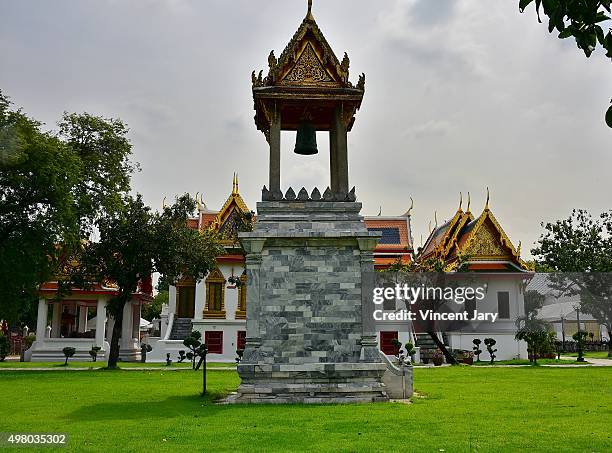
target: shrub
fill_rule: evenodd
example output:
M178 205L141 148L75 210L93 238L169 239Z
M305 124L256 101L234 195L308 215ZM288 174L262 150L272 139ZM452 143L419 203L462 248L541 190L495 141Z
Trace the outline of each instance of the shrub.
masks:
M99 352L101 349L101 347L97 346L92 346L91 351L90 349L89 354L92 358L92 361L95 362L97 361L97 356Z
M473 340L474 347L473 348L474 354L477 358L477 362L480 362L480 355L483 351L480 348L480 344L483 342L479 339L477 338Z
M65 357L65 361L64 366L67 366L68 360L69 358L74 356L76 352L76 349L72 347L66 347L62 349L62 351Z
M496 357L495 352L497 352L497 349L493 349L496 343L496 340L492 338L485 338L484 343L490 356L490 363L493 364L495 360Z

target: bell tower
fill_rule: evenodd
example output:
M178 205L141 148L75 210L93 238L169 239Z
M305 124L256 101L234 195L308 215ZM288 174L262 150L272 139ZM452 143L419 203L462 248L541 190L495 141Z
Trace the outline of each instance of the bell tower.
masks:
M262 201L257 204L257 221L253 231L238 234L246 255L247 291L246 347L237 369L242 381L237 394L229 398L230 403L337 403L383 401L388 399L382 377L386 368L377 345L372 300L374 276L373 252L380 234L367 231L353 188L349 192L347 138L364 94L365 76L361 76L355 87L349 81L349 60L346 54L340 63L315 22L309 1L307 14L296 33L278 59L270 53L268 74L252 74L256 127L265 134L269 145L270 167L268 186L263 188ZM280 172L281 130L297 131L295 153L307 156L317 153L316 130L330 133L330 184L322 193L315 187L310 194L304 187L296 193L291 186L282 193Z
M280 165L281 159L281 131L297 131L295 154L310 155L318 153L316 141L316 131L328 131L330 138L330 176L329 191L335 201L346 201L349 193L347 134L354 125L356 112L360 108L365 89L365 74L360 76L355 86L349 80L350 59L346 53L340 62L319 28L312 13L312 0L309 1L307 14L296 33L278 58L271 52L268 58L268 72L264 78L264 71L252 74L253 95L255 107L255 123L258 129L264 133L269 145L269 184L263 191L263 201L282 200Z

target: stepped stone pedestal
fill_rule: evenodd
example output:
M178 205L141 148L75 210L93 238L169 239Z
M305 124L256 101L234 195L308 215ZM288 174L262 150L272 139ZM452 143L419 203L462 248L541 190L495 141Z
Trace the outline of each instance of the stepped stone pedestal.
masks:
M381 379L386 367L379 354L371 305L371 287L373 283L373 251L379 235L367 231L360 213L361 203L346 201L311 201L286 200L258 202L258 218L254 232L240 234L240 240L246 252L247 286L247 332L246 347L238 372L242 380L237 394L229 398L229 403L339 403L384 401L389 400Z

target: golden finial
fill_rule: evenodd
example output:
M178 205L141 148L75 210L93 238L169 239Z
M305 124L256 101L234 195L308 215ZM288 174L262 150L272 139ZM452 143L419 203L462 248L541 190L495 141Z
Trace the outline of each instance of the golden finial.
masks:
M423 246L423 236L421 233L420 238L420 245L422 249Z
M196 192L195 197L196 204L198 211L198 213L201 209L201 207L199 199L199 192Z
M468 192L467 210L466 211L468 214L470 211L471 199L470 192Z
M460 192L460 201L458 211L461 211L462 209L462 204L463 200L462 196L462 192Z
M487 189L487 196L486 201L485 210L489 210L490 194L488 186Z
M437 215L437 211L434 211L434 228L437 228L438 224Z
M382 216L382 206L380 206L378 216Z
M432 231L432 225L431 221L429 221L428 228L430 235Z
M165 209L166 207L166 198L167 198L165 195L162 201L162 209Z
M207 209L207 207L203 199L203 194L200 194L200 198L199 202L201 206L203 209Z
M233 185L232 194L234 194L234 195L239 193L238 184L238 177L237 173L234 173L233 180Z
M517 249L517 256L520 258L522 243L523 242L519 241Z
M308 6L307 17L311 19L312 17L313 19L312 12L312 0L308 0Z

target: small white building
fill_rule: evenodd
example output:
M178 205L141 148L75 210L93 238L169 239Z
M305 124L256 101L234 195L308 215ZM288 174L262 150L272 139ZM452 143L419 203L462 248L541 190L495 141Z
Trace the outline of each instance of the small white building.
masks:
M117 293L117 288L111 285L96 284L93 288L85 290L73 288L68 294L58 295L58 281L44 283L40 288L37 321L36 340L25 353L25 361L64 361L64 355L62 351L65 347L73 347L76 351L73 360L91 361L90 351L94 345L101 348L97 355L101 361L108 358L109 348L114 322L107 312L107 304ZM124 307L119 360L124 361L140 361L140 320L141 306L151 300L151 293L140 289ZM93 327L91 321L95 319Z

